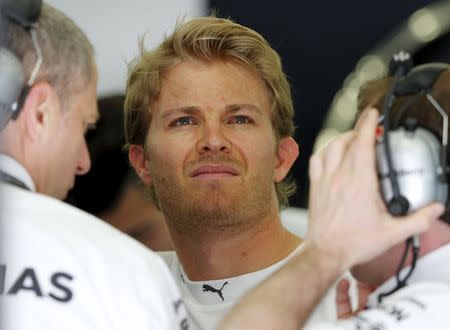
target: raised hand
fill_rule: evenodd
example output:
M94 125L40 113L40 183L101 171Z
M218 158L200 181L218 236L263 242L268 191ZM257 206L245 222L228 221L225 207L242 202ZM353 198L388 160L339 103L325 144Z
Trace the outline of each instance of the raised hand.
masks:
M363 113L355 129L344 134L331 143L322 151L311 158L310 163L310 179L311 183L309 212L311 220L309 226L306 242L332 257L341 265L343 271L357 264L365 262L379 255L392 246L413 235L427 230L433 220L437 220L445 208L438 204L432 204L414 213L404 217L393 217L387 211L379 193L379 186L376 172L375 151L375 136L378 112L372 108Z

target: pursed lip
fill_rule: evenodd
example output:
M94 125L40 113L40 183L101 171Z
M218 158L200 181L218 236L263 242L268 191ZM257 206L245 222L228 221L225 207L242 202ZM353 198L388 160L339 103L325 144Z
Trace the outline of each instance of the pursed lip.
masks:
M206 176L210 177L223 176L235 176L239 175L239 173L236 169L231 166L225 165L204 165L197 168L191 173L191 177L199 177Z

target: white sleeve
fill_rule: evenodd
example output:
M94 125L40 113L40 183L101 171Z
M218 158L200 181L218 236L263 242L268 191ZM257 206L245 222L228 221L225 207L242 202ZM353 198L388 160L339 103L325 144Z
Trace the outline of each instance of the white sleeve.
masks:
M27 206L37 206L33 208L25 208L21 199L19 205L8 204L10 212L8 222L0 221L2 232L2 247L0 254L0 328L11 330L45 329L86 330L121 330L125 329L142 330L156 329L167 330L188 329L187 312L181 300L181 295L164 261L145 247L99 220L61 203L29 192L31 201Z
M181 294L173 279L173 277L164 261L161 260L161 267L160 272L164 277L165 283L161 283L159 294L159 297L151 297L153 298L157 298L157 303L161 304L161 309L157 310L161 313L158 317L162 321L155 324L152 319L151 322L155 325L154 329L169 330L188 330L189 326L187 312L185 305L182 299ZM154 318L155 316L148 315L150 318Z
M445 284L421 283L406 288L391 296L386 298L383 303L373 308L364 311L360 313L355 317L349 319L336 322L329 322L313 323L304 329L311 330L398 330L430 329L437 330L450 329L450 319L448 309L450 302L450 286Z

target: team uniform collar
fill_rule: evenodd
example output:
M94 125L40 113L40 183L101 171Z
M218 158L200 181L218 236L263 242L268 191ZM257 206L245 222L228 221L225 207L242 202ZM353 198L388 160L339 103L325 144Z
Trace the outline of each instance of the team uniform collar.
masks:
M36 191L35 185L31 176L25 168L16 160L9 156L4 154L0 154L0 171L4 173L5 175L14 179L21 183L28 189L34 192ZM4 180L7 181L9 180Z
M258 271L224 279L205 281L190 281L180 263L180 278L181 286L185 288L190 294L192 298L202 305L212 305L219 304L234 303L252 288L280 268L293 256L298 253L303 249L303 245L301 243L290 255L278 262L268 267Z

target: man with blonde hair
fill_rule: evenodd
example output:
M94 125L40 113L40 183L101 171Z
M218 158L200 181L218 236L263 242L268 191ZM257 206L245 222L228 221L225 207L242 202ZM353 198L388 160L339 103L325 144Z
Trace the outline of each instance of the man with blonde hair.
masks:
M292 256L302 251L302 239L285 229L280 222L280 210L287 205L288 198L296 188L288 173L298 154L298 146L292 137L294 130L293 116L294 112L289 84L283 71L279 56L263 37L253 30L228 20L214 17L202 17L178 24L173 32L155 50L147 51L141 48L141 55L131 64L127 88L125 127L130 161L146 186L150 188L154 202L164 214L176 252L167 252L164 256L181 290L194 328L212 329L240 297L287 262ZM334 318L334 303L330 302L333 307L320 310L316 317Z

